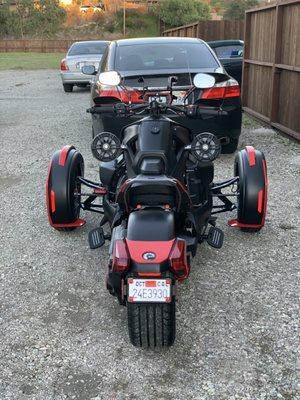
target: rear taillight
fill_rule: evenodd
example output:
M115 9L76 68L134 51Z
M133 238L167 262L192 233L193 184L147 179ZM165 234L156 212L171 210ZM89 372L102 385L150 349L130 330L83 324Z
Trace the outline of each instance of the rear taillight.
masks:
M114 272L122 273L126 271L129 267L130 263L130 258L127 247L126 243L124 240L118 239L119 240L115 240L113 257L112 268Z
M169 257L170 263L171 268L175 274L178 278L180 280L184 279L188 277L190 268L188 263L186 251L186 241L181 239L176 239L173 246Z
M65 59L61 60L61 62L60 67L61 71L65 71L69 70L66 60L67 59Z
M98 84L98 93L100 97L110 97L119 99L121 102L128 103L138 103L143 102L142 96L143 92L130 88L123 89L123 87L117 86L110 86Z
M218 83L215 84L212 88L206 89L202 92L201 99L222 99L227 98L240 97L240 87L238 83L235 79L232 78L224 82Z

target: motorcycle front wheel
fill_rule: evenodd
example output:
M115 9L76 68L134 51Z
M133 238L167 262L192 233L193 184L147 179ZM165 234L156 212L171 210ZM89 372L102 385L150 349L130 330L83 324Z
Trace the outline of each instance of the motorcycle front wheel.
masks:
M175 300L173 296L171 303L127 303L128 325L129 335L131 343L135 346L144 348L169 347L173 345L175 338L175 329L176 325L175 316Z

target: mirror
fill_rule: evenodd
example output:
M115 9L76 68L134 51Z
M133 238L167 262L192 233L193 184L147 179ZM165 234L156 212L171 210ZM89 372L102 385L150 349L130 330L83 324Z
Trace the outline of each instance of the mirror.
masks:
M205 89L213 87L215 83L215 78L211 75L206 74L202 73L199 73L195 75L193 80L194 86L200 89Z
M96 69L94 65L86 65L81 68L82 73L86 75L95 75L97 73Z
M118 86L121 82L121 77L118 72L114 71L107 71L109 72L104 72L99 75L99 80L100 84L112 86Z

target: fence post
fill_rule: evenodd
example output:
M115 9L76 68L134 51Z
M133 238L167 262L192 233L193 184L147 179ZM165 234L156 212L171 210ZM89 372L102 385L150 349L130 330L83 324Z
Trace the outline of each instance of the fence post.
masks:
M280 71L281 70L276 68L276 64L280 64L281 52L282 48L283 24L283 8L277 3L276 10L275 35L275 40L274 45L275 47L274 52L274 56L272 70L272 80L271 97L272 99L270 117L270 122L277 122L278 118L279 100Z
M242 102L243 106L247 106L248 94L249 71L250 66L245 60L249 59L250 55L250 46L251 24L251 13L246 12L245 17L244 39L244 54L243 63L242 84Z

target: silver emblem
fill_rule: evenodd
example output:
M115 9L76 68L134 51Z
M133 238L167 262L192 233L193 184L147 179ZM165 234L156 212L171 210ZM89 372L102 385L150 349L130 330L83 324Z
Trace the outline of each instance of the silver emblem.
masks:
M156 254L152 252L148 252L144 253L142 257L144 258L142 259L148 260L152 260L156 258Z

